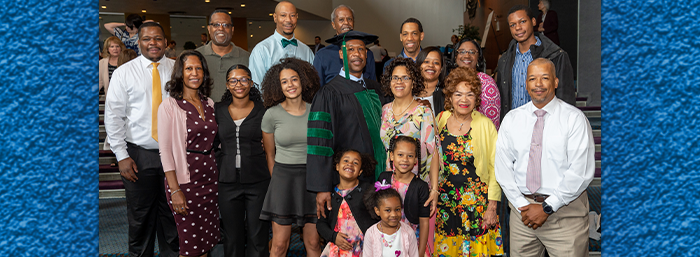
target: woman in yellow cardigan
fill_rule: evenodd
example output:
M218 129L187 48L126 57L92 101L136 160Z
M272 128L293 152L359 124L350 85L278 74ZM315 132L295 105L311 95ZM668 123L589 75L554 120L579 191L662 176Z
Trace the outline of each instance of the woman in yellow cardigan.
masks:
M501 191L494 174L495 146L498 132L491 120L476 110L480 106L481 83L476 71L465 67L460 67L453 70L446 80L443 91L445 95L445 111L437 115L437 129L442 151L442 168L438 188L439 194L435 241L436 255L443 256L496 256L503 255L502 240L496 212L501 195Z

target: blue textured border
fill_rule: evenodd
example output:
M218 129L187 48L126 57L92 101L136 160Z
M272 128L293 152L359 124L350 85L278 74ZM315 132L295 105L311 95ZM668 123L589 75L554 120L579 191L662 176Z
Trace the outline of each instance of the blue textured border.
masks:
M700 180L700 144L698 114L700 110L700 97L698 88L700 71L700 46L697 42L700 34L697 17L700 1L643 1L631 0L617 1L607 0L602 3L602 111L603 115L602 158L602 200L603 256L697 256L700 249L700 189L697 185Z
M98 77L98 2L93 0L50 1L26 0L22 1L0 1L0 44L4 52L0 55L0 72L3 81L0 87L0 129L2 136L0 146L0 256L98 256Z

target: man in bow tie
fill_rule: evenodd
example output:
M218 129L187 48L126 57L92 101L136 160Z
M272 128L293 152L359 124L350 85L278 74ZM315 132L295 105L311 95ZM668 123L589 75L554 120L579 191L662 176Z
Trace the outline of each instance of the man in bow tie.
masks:
M265 39L256 45L251 53L250 60L250 69L252 73L252 80L259 85L260 85L265 74L270 67L279 62L281 58L294 57L312 63L314 60L314 55L311 49L304 43L294 37L294 32L298 18L298 14L295 6L291 3L287 1L282 1L275 7L275 12L273 16L276 27L274 34Z

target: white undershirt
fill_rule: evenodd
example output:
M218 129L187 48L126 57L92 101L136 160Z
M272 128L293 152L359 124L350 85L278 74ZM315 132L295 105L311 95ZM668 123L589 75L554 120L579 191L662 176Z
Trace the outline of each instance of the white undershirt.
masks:
M236 162L236 168L240 168L241 164L240 148L239 137L239 133L240 127L242 123L245 119L245 117L243 118L238 120L234 120L234 122L236 125L236 141L237 145Z
M381 242L382 246L382 256L385 257L396 257L396 251L402 251L401 242L400 230L404 228L403 227L402 225L393 235L389 235L384 233L380 231L386 241L389 242L394 241L391 243L391 247L386 247L383 242ZM406 256L405 252L403 255Z
M418 99L423 100L428 100L431 106L433 112L435 115L434 111L435 112L434 98L434 97L432 94L431 96L425 97L418 97Z

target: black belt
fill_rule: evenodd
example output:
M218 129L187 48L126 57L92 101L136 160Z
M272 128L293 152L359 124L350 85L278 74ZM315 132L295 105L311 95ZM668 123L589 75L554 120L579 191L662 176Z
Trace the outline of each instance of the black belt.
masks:
M532 199L536 202L541 203L545 201L549 196L549 195L540 194L536 194L528 195L522 194L527 198Z
M204 151L194 150L190 149L186 149L187 152L191 152L205 155L211 154L210 153L214 150L212 149Z
M159 153L159 149L147 149L140 146L136 144L126 141L127 146L136 148L137 149L146 151L150 152Z

